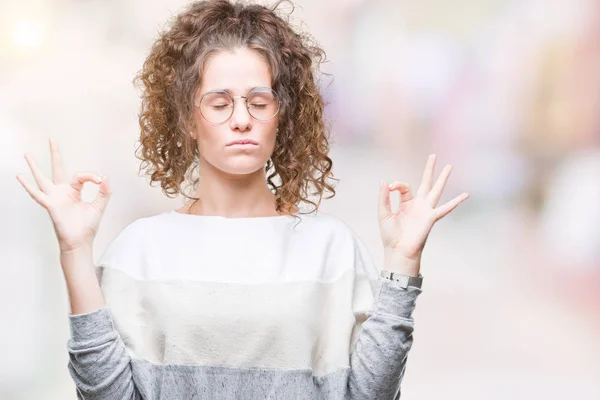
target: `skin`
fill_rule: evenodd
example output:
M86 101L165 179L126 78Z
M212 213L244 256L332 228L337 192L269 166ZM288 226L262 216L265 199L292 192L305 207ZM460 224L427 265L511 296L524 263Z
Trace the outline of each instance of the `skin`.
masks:
M269 121L258 121L253 119L242 105L240 98L231 118L222 124L214 125L205 120L197 109L194 115L196 126L192 136L196 141L200 155L201 184L196 195L201 199L195 212L185 206L177 211L205 215L220 215L230 217L250 217L279 215L275 210L275 197L265 185L264 165L273 151L276 137L277 117ZM431 153L427 162L420 187L414 196L409 184L395 180L391 185L381 180L378 211L378 219L385 257L385 270L418 277L420 271L420 261L426 240L434 224L453 210L468 197L467 192L436 208L452 168L448 164L433 185L433 177L436 155ZM270 86L271 77L268 65L258 54L248 49L238 49L233 52L220 52L211 58L205 68L202 85L196 95L200 96L208 90L217 89L232 89L234 95L246 95L250 87L257 86ZM259 147L246 150L226 147L227 142L244 137L249 137L259 141ZM390 202L390 191L398 190L401 195L398 211L392 212Z
M36 181L37 187L30 183L21 175L17 175L17 179L33 199L49 212L58 241L60 252L60 261L66 283L71 311L73 315L88 313L104 306L105 302L93 267L93 241L98 230L102 216L112 195L107 176L101 176L93 172L76 172L71 178L67 175L56 139L49 138L52 173L51 177L46 176L31 153L25 153L25 158ZM81 198L81 190L86 182L99 184L99 193L92 203L83 202Z
M390 184L382 180L380 184L378 212L378 219L381 237L384 248L384 270L416 277L420 274L420 264L423 250L427 239L435 223L447 215L470 196L466 192L438 207L437 205L452 169L452 165L446 165L437 180L433 183L436 154L430 154L417 192L413 194L410 184L405 182L395 181ZM392 212L390 201L390 191L400 191L400 204L396 211Z
M237 98L234 112L230 119L217 125L205 121L197 108L194 115L195 127L189 131L197 146L200 156L200 183L196 195L202 199L192 211L186 205L176 211L201 215L218 215L228 217L266 217L279 215L275 208L275 197L267 187L264 166L274 150L277 132L278 116L266 122L255 120L249 114L241 98ZM59 246L61 264L65 277L72 315L91 312L105 305L92 263L93 241L112 193L107 177L88 171L76 172L70 179L65 169L56 139L50 138L52 174L50 178L46 176L31 153L24 154L37 186L29 183L23 175L17 175L17 179L33 199L48 211L53 223ZM419 188L414 195L408 182L395 181L390 184L382 180L379 191L378 220L384 251L384 270L414 276L419 276L421 256L428 236L435 223L447 215L470 196L464 193L437 207L452 168L447 164L437 180L433 182L436 156L432 153L428 159ZM196 94L196 101L208 90L229 88L233 96L245 96L252 87L270 87L271 77L268 65L257 53L247 49L239 49L232 52L223 52L213 55L205 67L203 83ZM81 190L86 182L99 184L99 196L90 203L81 201ZM251 138L259 143L256 147L227 147L228 142L242 138ZM396 212L391 210L390 193L395 190L400 191L400 203Z
M276 141L276 133L279 115L267 121L261 121L253 118L244 105L244 99L237 97L232 117L221 124L213 124L204 119L199 109L195 108L194 114L195 128L191 130L190 135L195 141L199 152L200 180L196 194L201 200L195 203L190 212L189 205L182 206L177 212L201 215L218 215L232 218L239 217L259 217L280 215L276 210L275 196L266 185L266 176L264 167L274 150ZM211 90L228 88L233 96L246 96L252 87L271 87L271 74L268 64L253 50L242 48L232 52L222 51L210 57L205 66L202 82L195 96L195 104L199 104L203 94ZM258 142L258 146L243 147L227 146L232 140L250 138Z

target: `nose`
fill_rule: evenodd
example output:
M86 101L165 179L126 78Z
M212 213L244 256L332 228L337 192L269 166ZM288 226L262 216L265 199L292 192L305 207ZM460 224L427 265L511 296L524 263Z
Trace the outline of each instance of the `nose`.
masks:
M251 128L252 124L252 118L247 109L245 101L247 99L243 96L234 96L233 99L234 103L234 107L232 115L230 119L230 126L232 130L236 130L245 131ZM236 100L238 101L236 104Z

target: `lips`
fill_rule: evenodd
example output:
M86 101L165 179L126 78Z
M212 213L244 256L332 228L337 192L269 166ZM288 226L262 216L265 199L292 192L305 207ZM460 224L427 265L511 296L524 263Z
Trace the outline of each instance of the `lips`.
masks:
M253 145L257 145L259 144L255 141L251 139L239 139L241 140L236 140L231 142L227 144L229 146L237 144Z

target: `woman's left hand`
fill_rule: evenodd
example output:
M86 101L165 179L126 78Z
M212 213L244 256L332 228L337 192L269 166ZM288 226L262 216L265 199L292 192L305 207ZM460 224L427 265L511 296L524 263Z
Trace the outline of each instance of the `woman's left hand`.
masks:
M446 165L437 181L432 185L436 155L430 154L423 175L421 184L414 196L408 183L395 181L388 186L387 182L381 181L379 200L378 215L381 236L384 248L386 270L414 276L418 276L420 268L420 262L423 249L428 236L434 224L453 210L461 203L469 197L467 193L463 193L443 205L436 208L452 168L450 165ZM400 194L400 204L397 211L392 212L390 202L390 191L398 190Z

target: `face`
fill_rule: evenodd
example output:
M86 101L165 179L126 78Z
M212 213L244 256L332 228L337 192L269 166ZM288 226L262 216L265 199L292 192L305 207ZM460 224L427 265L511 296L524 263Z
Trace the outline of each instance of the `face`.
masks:
M205 116L213 121L203 104L204 116L198 107L194 107L194 118L196 125L194 133L200 155L201 169L206 164L228 174L237 175L250 174L263 169L274 150L276 139L276 132L279 115L265 121L254 118L245 106L245 99L237 96L247 96L253 88L263 87L271 88L271 76L268 64L254 51L247 49L238 49L233 52L223 51L212 55L205 64L201 85L195 95L194 104L200 106L202 97L206 92L226 89L233 98L234 108L230 118L223 122L215 123L207 120ZM227 102L223 96L219 96L208 105L213 113L229 113L221 110ZM263 111L253 111L259 109L264 101L253 101L250 106L255 116ZM241 139L249 139L257 144L232 145L231 142Z

